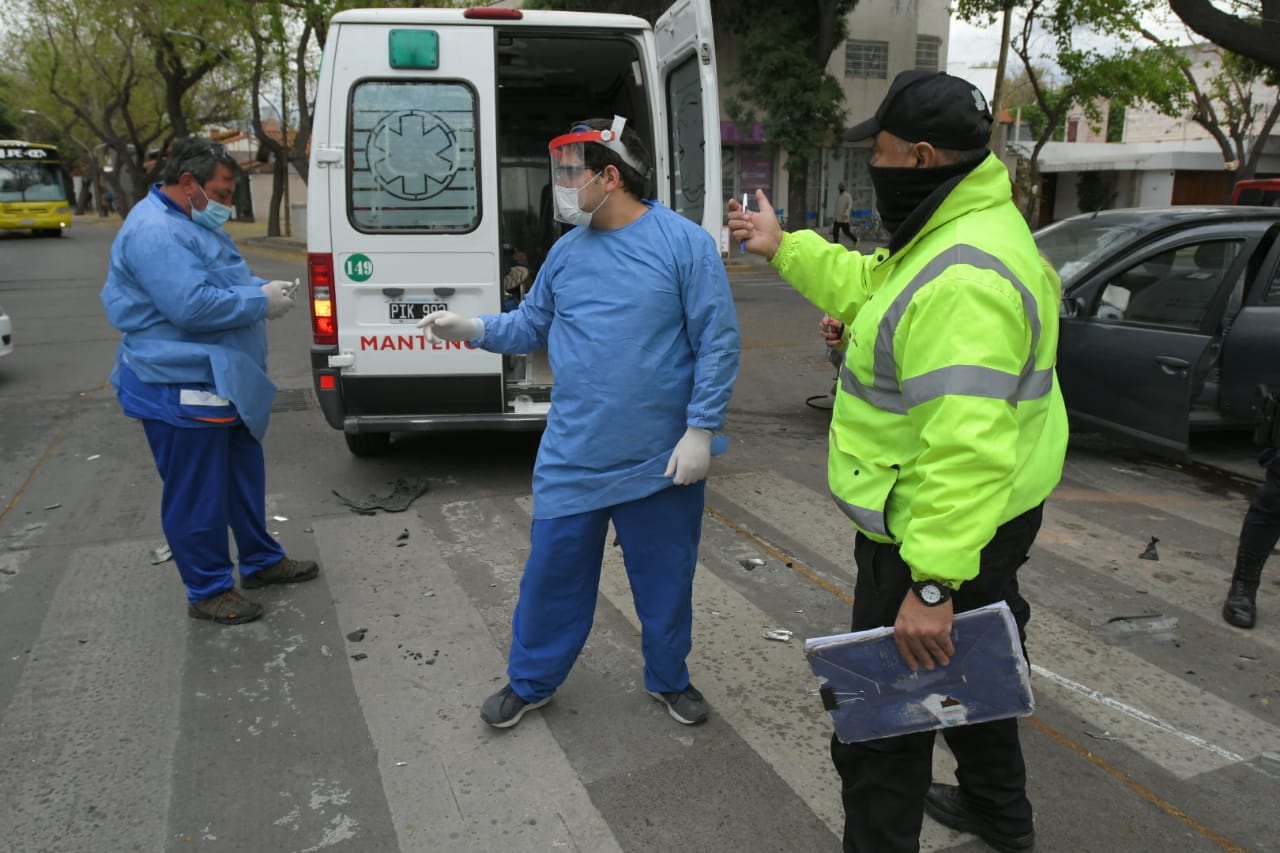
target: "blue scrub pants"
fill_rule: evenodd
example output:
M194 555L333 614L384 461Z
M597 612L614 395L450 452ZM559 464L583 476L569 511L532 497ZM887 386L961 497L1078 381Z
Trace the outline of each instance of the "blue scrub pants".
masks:
M608 523L612 519L622 551L642 632L645 688L657 692L680 692L690 685L686 659L691 648L692 585L700 538L706 481L686 486L673 486L639 500L575 515L533 521L530 554L524 570L514 617L508 672L512 687L522 699L533 703L553 694L564 681L585 643L593 623Z
M242 577L277 564L286 554L265 527L265 462L262 446L242 423L226 427L180 428L149 418L142 423L163 483L162 502L162 526L191 603L215 596L235 586L227 532L229 527L236 541Z

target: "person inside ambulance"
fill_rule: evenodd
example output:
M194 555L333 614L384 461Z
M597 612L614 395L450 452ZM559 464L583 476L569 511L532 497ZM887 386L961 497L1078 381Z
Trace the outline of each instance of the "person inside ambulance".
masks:
M849 131L846 140L872 139L870 175L890 245L869 254L848 251L811 230L783 234L765 194L757 192L758 213L730 202L729 228L747 250L767 257L783 278L820 309L849 328L830 432L828 480L835 502L857 528L854 549L857 572L852 630L894 626L897 649L910 669L933 669L950 663L953 614L1004 600L1023 633L1031 612L1019 589L1018 573L1040 528L1044 501L1061 478L1068 435L1066 411L1055 373L1060 286L1014 203L1008 170L988 149L993 120L984 95L969 82L944 73L914 70L897 75L874 116ZM1033 850L1035 836L1016 719L944 729L957 763L957 786L931 782L933 731L846 745L833 737L831 755L844 787L844 851L917 851L924 812L951 829L976 833L998 851Z
M739 361L739 330L727 278L715 241L698 225L643 196L651 160L622 117L584 121L549 144L557 219L575 227L553 245L526 298L514 312L471 318L436 311L418 323L432 340L468 341L493 352L525 353L546 347L556 383L534 471L531 546L515 610L508 666L509 684L482 703L481 719L498 729L516 725L526 712L545 705L568 675L589 634L595 608L607 528L613 521L641 622L645 688L681 724L698 724L709 717L709 704L691 682L685 660L691 648L692 584L696 561L714 433L722 427Z
M157 184L131 211L112 244L108 275L101 296L108 321L123 334L111 380L126 416L140 419L163 483L160 521L187 593L190 617L237 625L261 617L264 608L238 593L228 543L228 528L235 537L242 586L248 588L310 580L318 575L317 563L290 559L266 528L264 455L261 443L267 428L276 386L268 379L266 321L283 317L293 306L288 283L255 277L222 227L229 216L238 165L223 146L205 138L188 137L174 142Z

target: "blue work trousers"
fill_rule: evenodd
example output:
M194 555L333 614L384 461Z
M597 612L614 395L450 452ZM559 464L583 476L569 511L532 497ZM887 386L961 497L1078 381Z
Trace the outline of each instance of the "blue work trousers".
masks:
M691 648L692 586L700 538L706 481L686 486L673 486L638 500L575 515L532 521L531 550L521 581L520 592L513 619L513 635L508 667L511 685L520 697L531 703L552 695L565 680L585 643L593 623L608 524L612 520L622 552L641 629L645 688L657 692L681 692L690 684L686 658Z
M162 527L191 602L213 597L235 586L227 529L235 536L242 577L276 564L286 555L265 526L265 460L262 446L243 424L203 428L179 428L150 418L142 423L163 483L162 500Z

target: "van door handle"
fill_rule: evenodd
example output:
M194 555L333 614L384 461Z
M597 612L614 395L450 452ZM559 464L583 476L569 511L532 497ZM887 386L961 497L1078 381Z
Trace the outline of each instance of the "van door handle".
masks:
M1166 374L1173 375L1186 371L1190 366L1189 362L1180 358L1169 356L1156 356L1155 359L1157 363Z

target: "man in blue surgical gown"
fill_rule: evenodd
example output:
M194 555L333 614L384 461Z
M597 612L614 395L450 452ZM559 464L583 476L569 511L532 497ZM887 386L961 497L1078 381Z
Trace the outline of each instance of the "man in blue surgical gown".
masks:
M584 122L550 143L557 220L578 226L555 243L525 300L514 311L472 319L438 311L419 323L433 339L472 341L491 352L526 353L545 346L555 378L552 402L534 473L531 550L521 582L508 665L509 684L482 704L481 719L499 729L516 725L526 712L545 705L568 675L592 626L608 522L614 523L642 628L645 688L679 723L696 724L708 719L709 705L691 682L685 660L691 647L692 588L714 432L721 429L738 365L740 335L726 275L715 242L698 225L643 197L650 161L636 134L617 118Z
M140 419L163 482L160 519L187 593L189 616L225 624L242 624L262 616L262 606L242 596L236 588L228 542L229 528L236 542L242 587L251 588L309 580L319 574L316 562L291 560L265 527L265 465L261 443L267 427L275 387L267 375L266 321L283 316L293 305L288 283L255 277L222 227L228 217L238 166L223 146L208 139L190 137L175 142L156 186L132 209L114 242L102 299L109 322L124 334L111 380L126 415Z

